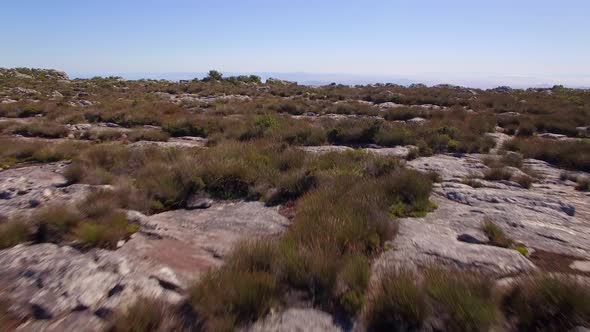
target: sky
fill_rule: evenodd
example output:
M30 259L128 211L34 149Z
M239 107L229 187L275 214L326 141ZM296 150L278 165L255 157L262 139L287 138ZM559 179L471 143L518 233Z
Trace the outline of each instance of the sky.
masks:
M348 0L127 0L0 0L0 67L29 67L61 69L74 76L115 74L132 76L168 73L201 73L211 69L235 73L307 73L318 79L325 77L380 79L394 78L446 82L469 82L473 85L499 83L533 85L560 83L575 86L590 86L590 1L586 0Z

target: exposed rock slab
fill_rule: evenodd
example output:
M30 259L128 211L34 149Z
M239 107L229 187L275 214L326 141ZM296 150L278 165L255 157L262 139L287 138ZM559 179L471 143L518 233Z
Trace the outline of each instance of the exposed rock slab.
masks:
M536 160L525 160L524 164L542 175L543 179L527 190L506 182L493 182L480 180L482 188L473 188L460 182L464 177L481 176L486 167L481 161L482 155L453 156L449 155L438 155L409 161L408 166L424 171L435 171L441 174L443 182L434 186L432 197L438 208L423 218L413 218L401 219L399 236L391 243L393 249L385 253L376 263L376 269L391 264L402 264L421 267L436 263L460 268L477 270L500 277L535 269L533 263L514 250L495 247L484 244L487 240L481 229L484 218L493 221L512 239L528 248L576 257L587 261L590 257L590 195L577 191L571 185L559 180L560 170L546 163Z
M92 186L80 184L64 187L67 182L62 173L67 165L65 162L53 163L16 168L5 170L0 172L0 215L9 216L21 212L28 212L32 209L54 201L67 201L74 202L85 197L88 191L92 190Z
M288 225L288 220L278 213L278 208L265 207L261 202L231 202L229 203L215 203L207 209L197 210L178 210L166 212L148 217L140 216L130 217L138 219L142 226L142 231L135 236L119 250L120 254L133 260L141 260L152 266L164 266L170 268L178 275L182 283L193 280L208 269L222 264L224 256L228 254L236 243L242 239L276 235L284 231Z
M332 316L326 313L313 309L306 309L292 308L280 313L272 314L242 331L247 332L317 332L315 331L338 332L344 330L334 323Z
M20 245L0 252L0 278L2 282L2 292L11 299L12 304L21 308L20 312L28 313L29 322L24 324L23 330L57 330L57 326L71 331L75 326L85 331L99 331L104 323L100 318L101 312L111 312L118 307L132 304L138 296L151 297L158 297L173 303L180 301L183 297L175 291L164 288L158 280L152 276L152 272L140 268L113 251L98 250L85 254L67 246L62 247L52 244L40 244L36 245Z
M183 299L187 287L204 272L222 264L224 256L231 251L237 241L242 239L276 235L285 230L288 224L288 220L279 214L277 208L269 208L258 202L215 203L211 208L204 210L178 210L147 217L135 212L129 212L129 217L141 223L141 230L133 236L116 251L96 250L84 253L70 247L51 244L23 245L0 251L0 295L8 296L21 312L26 313L27 321L21 328L25 331L57 331L70 330L101 331L109 313L133 303L139 297L156 297L171 303L177 303Z

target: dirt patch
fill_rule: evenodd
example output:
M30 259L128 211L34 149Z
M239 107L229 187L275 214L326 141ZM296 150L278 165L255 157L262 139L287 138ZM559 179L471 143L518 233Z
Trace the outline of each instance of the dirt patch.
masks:
M548 272L552 272L581 275L590 276L590 273L577 270L571 268L570 265L575 261L583 261L587 259L579 257L556 253L536 249L529 258L537 267L543 271Z

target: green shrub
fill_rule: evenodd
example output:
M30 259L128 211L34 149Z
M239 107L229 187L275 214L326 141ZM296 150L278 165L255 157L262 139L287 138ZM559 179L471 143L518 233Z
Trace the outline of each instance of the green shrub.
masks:
M36 123L27 124L17 127L14 131L15 134L17 134L28 137L58 138L66 137L69 132L67 128L61 125L54 123L50 122L46 122L40 123L34 122Z
M503 155L501 160L504 165L511 166L517 168L522 168L523 163L523 159L521 155L516 153L510 153L510 152Z
M423 217L429 212L436 208L436 205L429 200L429 196L432 189L432 180L428 176L416 171L410 170L405 170L392 175L392 186L388 188L388 193L394 199L389 207L389 213L396 217Z
M0 249L5 249L26 241L30 238L30 227L24 222L20 220L12 220L5 223L0 223Z
M516 323L516 328L521 331L566 331L578 326L588 326L590 322L590 287L576 280L572 277L563 277L541 275L521 278L517 283L503 298L503 308L507 317Z
M161 130L157 129L140 129L131 131L128 135L128 139L133 142L140 141L168 141L169 135L165 132Z
M436 315L439 317L446 317L445 321L446 329L450 331L487 331L497 322L498 314L493 297L491 281L479 275L474 275L464 272L437 270L430 270L426 272L426 286L429 294L435 303L435 307L442 312Z
M112 319L109 325L106 329L107 332L154 332L177 331L183 331L188 330L187 324L181 321L174 309L171 305L151 298L139 298L135 303L125 310L117 312Z
M367 326L370 331L408 331L419 330L423 325L431 309L428 301L426 292L418 282L418 278L414 273L392 269L384 271L374 289L371 290L365 316Z
M504 143L504 149L521 152L525 157L530 158L539 159L562 167L581 171L590 172L590 143L586 140L578 140L554 141L545 139L535 138L522 139L518 138Z
M519 175L513 180L518 183L522 188L529 189L531 188L533 182L533 178L527 175Z
M578 177L576 182L577 182L575 189L579 191L590 191L590 178L584 177Z
M414 118L419 117L423 117L425 112L422 108L401 107L397 108L391 108L385 111L383 115L386 120L391 121L405 121Z
M169 133L172 137L189 136L199 136L203 137L207 135L205 129L199 126L193 121L184 119L186 120L179 120L165 123L162 128L165 132Z
M335 293L334 295L338 300L339 305L349 316L354 316L362 307L364 303L365 292L369 284L370 272L370 265L366 256L357 253L353 253L342 258L342 262L336 277Z
M512 177L512 172L509 170L503 167L495 167L488 169L484 174L484 179L492 181L506 180L506 181L511 179Z
M66 205L60 204L53 204L42 208L34 212L31 216L31 224L37 225L38 229L36 235L36 242L46 242L59 243L65 240L68 240L70 234L80 221L83 218L78 211Z
M277 299L277 290L276 282L273 276L264 272L253 272L237 271L230 268L221 268L220 270L205 274L199 283L190 290L190 301L196 313L204 322L207 331L219 331L234 330L237 326L254 321L264 316L271 308Z
M124 213L119 212L106 215L94 220L86 220L79 223L77 227L73 231L74 238L80 241L84 247L92 248L93 247L109 248L113 249L117 247L117 242L122 239L126 238L130 235L134 233L139 229L138 225L128 223L128 221Z
M485 219L482 228L482 230L488 238L490 244L495 246L507 248L513 245L512 241L505 234L503 230L492 221L488 219Z
M513 248L517 251L524 256L528 256L529 252L527 248L525 246L521 245L517 245Z

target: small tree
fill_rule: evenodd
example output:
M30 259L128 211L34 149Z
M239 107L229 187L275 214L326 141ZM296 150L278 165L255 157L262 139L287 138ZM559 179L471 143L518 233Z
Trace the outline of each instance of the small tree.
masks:
M222 73L216 70L211 70L208 72L208 76L203 80L206 81L219 81L223 79L222 74Z

